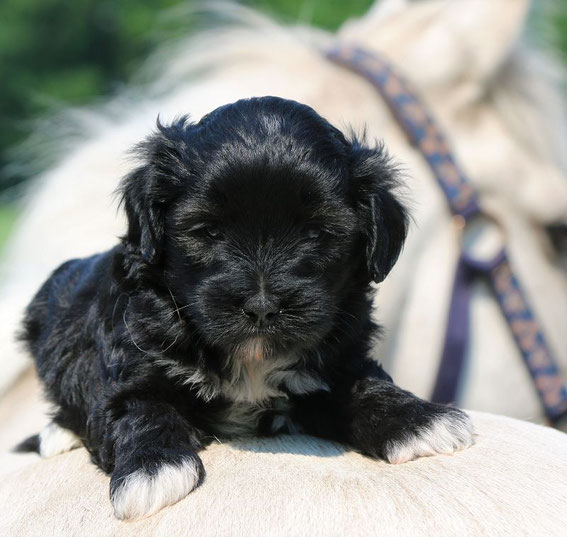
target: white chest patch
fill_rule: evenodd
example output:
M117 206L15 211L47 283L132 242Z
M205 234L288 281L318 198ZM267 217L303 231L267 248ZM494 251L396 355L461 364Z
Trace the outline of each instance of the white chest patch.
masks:
M216 397L223 397L233 403L210 425L214 433L226 437L248 436L257 433L260 420L267 411L273 415L272 432L287 430L291 432L298 431L289 418L289 393L303 395L320 391L330 391L329 386L314 372L294 368L298 358L293 355L288 355L264 357L255 346L243 348L241 354L236 354L231 357L231 369L224 378L206 372L198 368L184 366L174 361L164 359L160 360L160 365L164 366L167 375L178 383L191 386L196 392L196 396L208 402Z
M294 394L301 395L321 391L329 391L329 387L316 373L299 369L292 368L298 359L292 355L285 355L278 357L271 357L266 359L256 360L249 359L243 360L236 356L232 358L232 367L228 375L224 378L206 372L199 368L184 366L173 360L161 359L158 364L165 366L167 376L185 385L189 385L196 390L197 396L205 400L210 400L215 397L222 396L236 403L252 403L261 404L273 398L287 398L284 389Z
M236 357L231 361L233 365L230 376L221 383L221 394L236 403L262 403L269 399L279 397L287 397L280 387L281 381L280 376L295 360L289 357L278 357L267 360L241 360Z
M262 403L270 399L280 397L287 398L284 389L294 394L303 394L330 389L316 373L295 368L298 360L296 355L291 354L264 357L261 346L257 341L252 340L249 344L242 347L231 358L232 367L231 374L221 385L221 392L226 398L238 403L244 402L251 403Z

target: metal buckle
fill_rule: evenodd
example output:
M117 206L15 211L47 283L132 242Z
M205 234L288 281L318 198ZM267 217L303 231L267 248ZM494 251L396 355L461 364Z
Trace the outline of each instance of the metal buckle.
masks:
M496 265L502 257L506 244L506 233L502 224L493 216L483 211L479 211L467 219L462 215L458 214L453 216L453 224L458 232L462 255L470 265L475 266L481 269L489 268Z

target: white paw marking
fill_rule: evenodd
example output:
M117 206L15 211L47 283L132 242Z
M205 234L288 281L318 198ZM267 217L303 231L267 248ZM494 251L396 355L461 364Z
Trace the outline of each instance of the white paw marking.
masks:
M124 477L114 492L111 499L116 517L120 519L137 519L154 514L164 507L175 503L185 497L198 485L200 473L198 464L193 459L184 459L180 464L163 464L155 475L151 475L140 469Z
M451 413L437 417L428 427L417 430L402 441L393 441L387 444L385 450L385 456L388 461L393 464L403 463L419 457L441 454L451 454L458 450L468 448L474 443L473 436L473 427L470 418L464 413Z
M82 445L81 441L73 432L68 429L63 428L55 423L52 422L43 428L39 435L40 442L39 447L39 452L41 457L46 458L61 454L81 446Z

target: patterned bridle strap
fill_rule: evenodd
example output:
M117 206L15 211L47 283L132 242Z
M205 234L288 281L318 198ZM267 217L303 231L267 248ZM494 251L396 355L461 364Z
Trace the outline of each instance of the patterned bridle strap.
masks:
M486 262L474 259L463 251L460 257L451 300L445 343L433 397L440 402L454 402L463 370L466 347L469 337L469 306L472 280L479 275L483 275L489 280L536 388L547 416L553 424L567 415L567 390L548 344L515 274L512 270L506 251L502 249L492 260ZM467 223L481 213L478 194L454 157L443 131L407 81L382 56L352 44L343 43L324 52L328 59L364 77L378 90L412 145L421 151L445 195L452 213Z

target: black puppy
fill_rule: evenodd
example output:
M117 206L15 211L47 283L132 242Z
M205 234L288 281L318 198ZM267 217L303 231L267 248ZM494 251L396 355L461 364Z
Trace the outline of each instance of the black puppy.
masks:
M142 164L122 181L121 193L128 220L128 233L113 250L88 258L69 261L58 268L40 290L26 312L24 335L51 402L55 405L53 421L39 436L39 450L45 457L84 443L96 465L111 475L110 494L117 518L135 518L148 515L184 497L201 482L205 474L198 452L214 437L301 432L347 443L366 455L400 463L422 455L449 453L472 444L472 429L468 416L456 409L428 403L395 386L388 375L367 355L377 328L371 319L372 281L382 281L398 257L406 235L407 215L392 191L397 185L396 175L382 147L370 148L349 140L307 106L275 97L247 99L219 108L195 124L183 118L159 130L137 148Z

